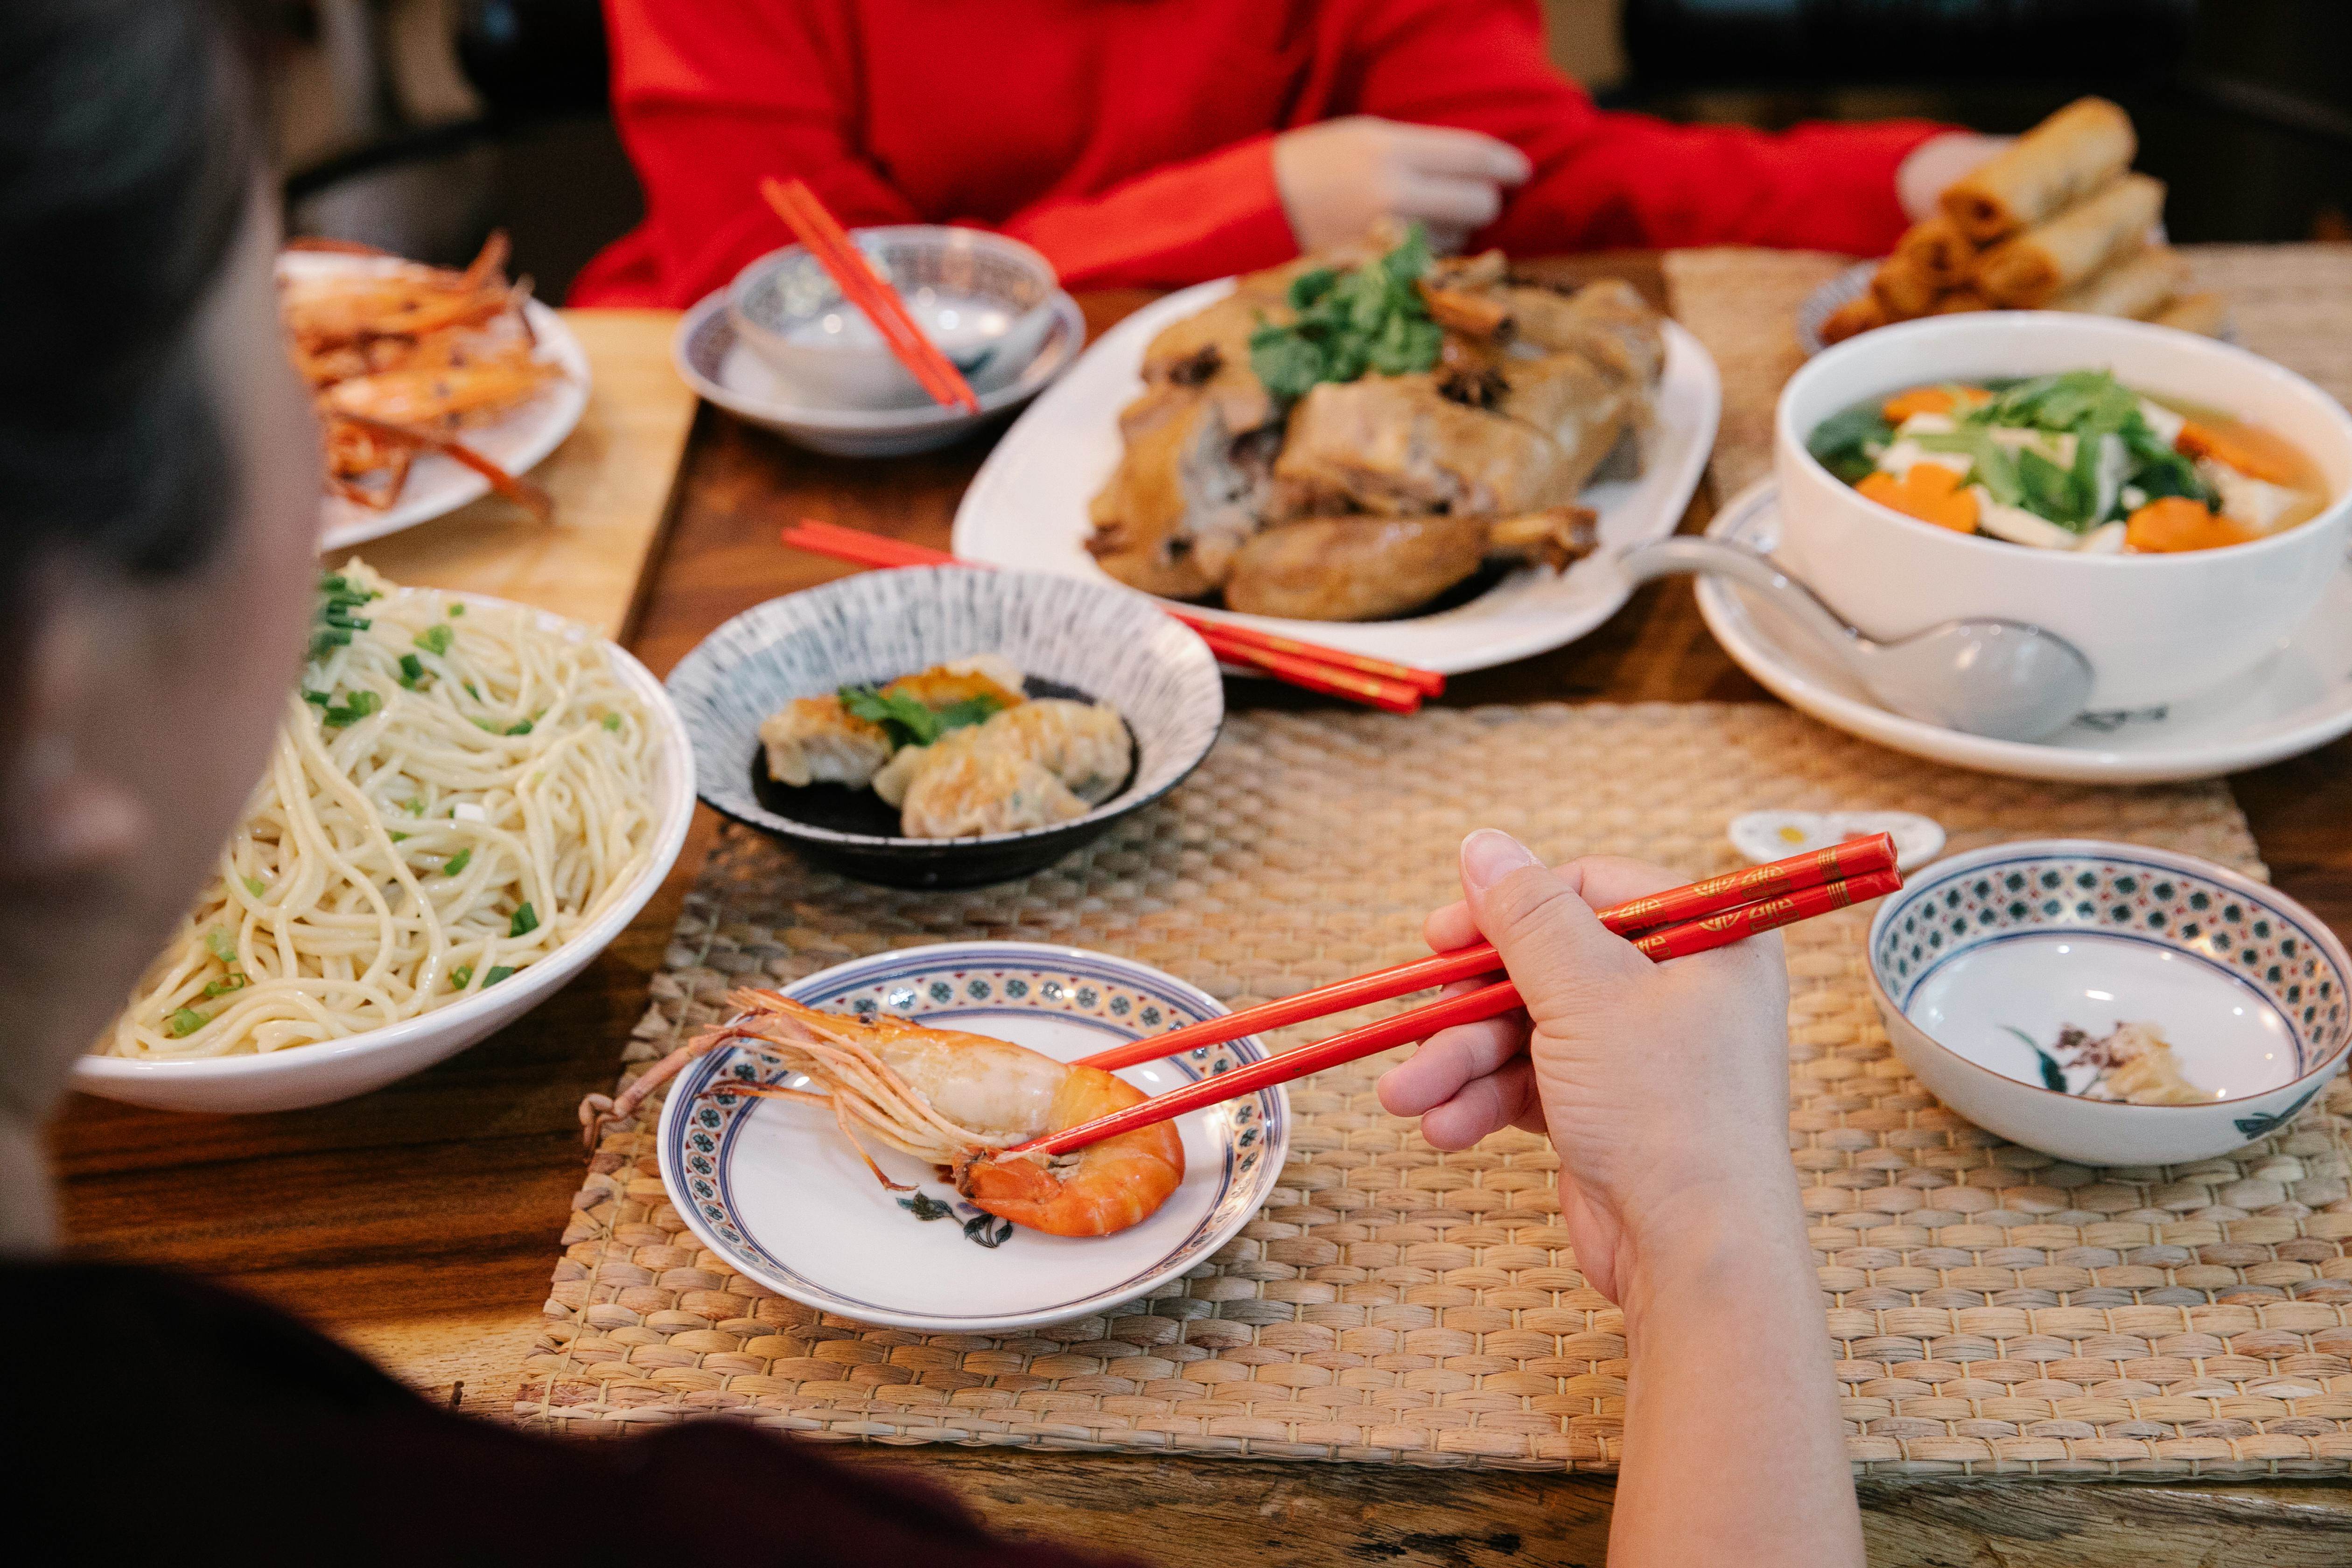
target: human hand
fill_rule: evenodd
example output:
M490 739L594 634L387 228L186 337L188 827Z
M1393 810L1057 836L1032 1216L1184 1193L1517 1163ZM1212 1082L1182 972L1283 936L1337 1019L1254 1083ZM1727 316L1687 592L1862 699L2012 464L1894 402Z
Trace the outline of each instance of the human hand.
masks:
M1413 124L1354 115L1284 132L1273 142L1274 174L1282 205L1300 247L1309 251L1358 241L1381 219L1423 223L1433 248L1442 253L1458 249L1471 233L1493 221L1502 209L1501 187L1522 184L1531 172L1527 157L1505 142L1471 131Z
M1524 1011L1439 1032L1379 1081L1381 1102L1393 1114L1422 1117L1423 1136L1441 1149L1464 1149L1507 1125L1548 1133L1559 1155L1563 1220L1586 1278L1612 1300L1652 1237L1720 1231L1727 1217L1764 1201L1795 1211L1787 1150L1786 973L1779 935L1767 934L1706 952L1657 963L1600 924L1594 910L1678 885L1676 877L1630 858L1588 858L1551 871L1508 835L1481 829L1461 846L1464 900L1428 916L1424 936L1441 952L1484 939L1494 942L1525 1001Z

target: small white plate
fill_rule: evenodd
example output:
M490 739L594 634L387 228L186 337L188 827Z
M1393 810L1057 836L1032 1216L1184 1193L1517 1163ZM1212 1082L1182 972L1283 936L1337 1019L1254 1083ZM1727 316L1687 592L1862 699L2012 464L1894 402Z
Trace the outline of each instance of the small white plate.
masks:
M2319 606L2278 652L2247 675L2188 702L2150 710L2087 714L2049 742L2032 743L1988 740L1895 715L1875 703L1802 629L1748 591L1713 575L1697 580L1697 602L1710 631L1736 662L1783 700L1825 723L1908 754L1987 773L2069 782L2137 784L2211 777L2259 766L2315 749L2352 731L2352 570L2338 570ZM1776 483L1766 479L1732 498L1710 524L1707 534L1770 552L1780 537Z
M1287 1093L1280 1087L1178 1118L1187 1173L1163 1207L1138 1225L1107 1237L1068 1239L1017 1227L992 1247L979 1241L1008 1228L964 1203L923 1163L883 1148L871 1151L894 1181L919 1184L925 1198L954 1206L951 1215L925 1222L877 1181L824 1112L803 1104L727 1095L720 1085L761 1070L731 1046L692 1062L671 1087L659 1121L657 1164L669 1196L692 1230L732 1267L782 1296L861 1322L934 1332L990 1332L1059 1322L1118 1307L1207 1259L1264 1205L1285 1162L1289 1124ZM1227 1012L1205 993L1144 964L1085 950L1013 942L961 942L897 951L842 964L784 988L784 994L824 1010L884 1012L1006 1039L1065 1061ZM1255 1037L1122 1070L1118 1076L1156 1095L1265 1056Z
M1597 627L1622 605L1631 589L1601 558L1673 532L1695 491L1716 434L1721 398L1717 369L1702 344L1679 325L1666 321L1666 361L1641 479L1595 485L1579 499L1600 511L1601 550L1563 574L1540 566L1516 570L1475 600L1433 615L1366 623L1308 621L1245 616L1194 606L1202 616L1450 674L1503 664L1564 645ZM956 555L988 563L1112 582L1084 548L1091 529L1087 507L1121 457L1118 411L1139 392L1142 355L1153 335L1231 292L1234 281L1225 279L1173 294L1127 318L1088 350L1066 377L1015 424L987 458L959 507L952 538Z
M1068 294L1057 290L1051 301L1055 321L1034 357L999 383L983 376L974 386L982 409L977 415L939 405L893 409L847 409L814 405L739 338L729 306L728 289L708 295L684 315L673 338L672 359L680 376L704 399L749 423L772 431L812 450L845 457L894 457L937 449L993 425L1035 396L1076 359L1086 338L1083 312Z
M556 310L532 299L525 302L524 313L538 344L537 358L561 365L564 376L497 420L460 431L465 445L512 474L520 475L548 457L576 427L588 402L592 375L584 349ZM339 552L447 514L489 492L488 479L444 455L427 452L417 455L394 505L380 511L332 495L322 497L320 552ZM290 252L278 258L282 276L314 277L343 272L392 273L413 264L396 258L319 252Z

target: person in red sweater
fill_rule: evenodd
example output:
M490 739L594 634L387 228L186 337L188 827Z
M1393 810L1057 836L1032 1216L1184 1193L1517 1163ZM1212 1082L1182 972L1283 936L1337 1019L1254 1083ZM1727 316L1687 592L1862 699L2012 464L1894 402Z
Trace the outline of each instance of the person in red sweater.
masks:
M995 228L1044 252L1069 288L1173 287L1271 265L1360 235L1378 217L1424 221L1441 247L1498 246L1515 254L1735 242L1881 254L1943 184L1972 163L1982 140L1922 121L1805 125L1779 135L1601 111L1548 60L1537 0L606 0L619 128L648 197L646 222L595 258L573 286L572 303L687 306L789 237L755 194L761 176L802 176L846 226L948 221Z

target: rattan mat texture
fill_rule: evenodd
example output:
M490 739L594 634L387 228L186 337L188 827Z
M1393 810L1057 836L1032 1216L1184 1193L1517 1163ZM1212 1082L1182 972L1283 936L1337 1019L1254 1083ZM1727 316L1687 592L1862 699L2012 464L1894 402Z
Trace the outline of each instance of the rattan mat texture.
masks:
M822 1439L992 1444L1546 1469L1610 1469L1619 1458L1625 1352L1622 1315L1585 1282L1559 1222L1552 1152L1517 1132L1442 1154L1376 1103L1380 1058L1295 1084L1291 1160L1267 1208L1207 1266L1110 1314L1000 1338L874 1330L762 1293L693 1240L655 1175L652 1115L608 1135L577 1197L517 1414L551 1429L593 1433L724 1412ZM2260 874L2246 826L2223 784L2109 790L1987 778L1899 757L1765 705L1681 704L1235 717L1194 779L1099 843L1022 883L930 895L878 889L810 871L759 832L730 826L691 894L627 1061L633 1074L718 1011L728 985L790 981L856 954L953 938L1035 939L1089 946L1155 963L1240 1006L1415 955L1423 911L1454 895L1457 841L1475 826L1502 826L1553 858L1605 851L1646 857L1695 877L1733 867L1725 824L1750 807L1922 809L1948 826L1954 849L2049 833L2106 837L2193 852ZM2341 1472L2352 1458L2351 1093L2333 1092L2277 1134L2234 1157L2172 1170L2092 1171L2000 1142L1937 1105L1892 1055L1865 989L1861 909L1791 930L1790 1130L1857 1465L1876 1472ZM1277 1047L1333 1031L1338 1021L1278 1035Z
M1819 253L1723 247L1671 252L1664 261L1672 312L1703 342L1716 360L1724 384L1724 412L1710 470L1719 500L1770 472L1772 415L1780 386L1805 360L1793 331L1798 306L1811 290L1853 264L1853 258ZM2228 297L2236 342L2306 376L2338 400L2352 403L2352 245L2183 246L2200 288L2219 289Z

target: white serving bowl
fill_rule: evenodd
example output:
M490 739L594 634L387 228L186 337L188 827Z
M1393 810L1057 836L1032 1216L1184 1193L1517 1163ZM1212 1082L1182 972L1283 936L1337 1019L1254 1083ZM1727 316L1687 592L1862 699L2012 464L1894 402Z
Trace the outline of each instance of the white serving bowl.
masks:
M2352 534L2352 416L2312 383L2248 352L2210 339L2143 322L2050 312L1981 312L1910 321L1859 335L1816 356L1790 379L1779 399L1774 442L1784 526L1778 556L1847 620L1876 638L1899 638L1952 618L2006 617L2042 626L2076 645L2095 667L2092 710L2142 710L2189 699L2248 671L2281 647L2319 602ZM2106 368L2131 387L2225 411L2275 432L2302 448L2321 470L2335 499L2316 519L2268 538L2219 550L2172 554L2097 555L2032 548L1944 530L1870 500L1830 473L1806 451L1805 439L1822 420L1862 400L1922 384L2085 369Z
M643 869L600 913L545 958L467 999L402 1022L339 1039L270 1052L169 1062L85 1054L74 1064L73 1088L108 1099L165 1110L220 1114L278 1111L330 1103L368 1092L434 1065L491 1035L548 999L619 935L656 890L681 852L696 801L692 752L684 724L662 684L627 651L607 643L606 652L627 686L647 707L656 751L655 773L656 820L648 858ZM441 594L485 608L507 603L482 595ZM542 615L543 622L571 626L555 616Z
M1036 355L1053 324L1057 279L1050 262L1027 246L982 230L945 226L910 225L858 229L850 237L897 291L914 321L977 389L1010 382ZM729 289L729 311L739 335L805 401L843 410L927 407L932 401L859 309L845 302L837 285L812 253L797 244L761 257L743 268Z
M1922 1083L1952 1110L2004 1138L2066 1159L2094 1165L2155 1166L2213 1158L2273 1132L2316 1096L2352 1048L2352 959L2324 922L2274 889L2192 856L2095 840L2043 840L2000 845L1938 862L1880 905L1867 943L1873 994L1897 1052ZM2059 1074L2070 1093L2050 1088L2044 1074L2066 1064L2036 1053L2069 1024L2102 1037L2119 1022L2157 1023L2189 1082L2227 1098L2190 1106L2139 1105L2083 1098L2088 1071Z

